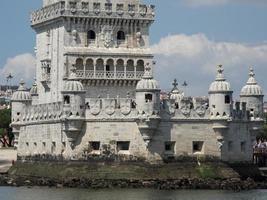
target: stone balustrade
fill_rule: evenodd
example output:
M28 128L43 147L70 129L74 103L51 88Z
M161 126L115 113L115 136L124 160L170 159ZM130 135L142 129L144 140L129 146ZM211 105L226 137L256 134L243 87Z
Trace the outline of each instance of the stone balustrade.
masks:
M73 16L78 17L87 17L110 18L114 18L135 19L135 18L147 20L154 20L155 12L155 6L151 5L147 6L142 4L138 5L132 4L118 4L114 5L110 3L88 2L89 1L76 2L74 1L66 2L62 0L56 3L47 6L40 9L31 13L31 20L32 26L46 21L52 20L51 19L63 16L65 17L69 16L69 17Z
M138 80L142 78L144 74L144 72L142 71L125 71L127 72L121 71L123 72L119 71L115 72L116 71L103 71L85 70L77 70L76 73L76 77L79 79L123 79L121 80L127 79Z

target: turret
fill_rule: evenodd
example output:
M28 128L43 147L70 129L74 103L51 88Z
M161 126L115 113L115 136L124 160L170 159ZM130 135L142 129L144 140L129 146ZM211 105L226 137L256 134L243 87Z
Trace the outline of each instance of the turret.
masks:
M64 88L62 92L63 95L64 109L66 117L70 117L74 118L74 117L78 118L80 117L84 117L85 113L85 95L86 91L85 91L83 86L82 83L77 80L75 80L76 76L75 71L76 73L76 69L72 67L70 77L66 82L64 86Z
M71 72L70 77L66 82L64 86L64 88L62 92L63 96L63 111L64 113L62 121L63 123L63 131L65 132L71 147L72 148L74 148L76 140L78 136L81 132L85 117L85 95L86 91L85 91L83 86L82 83L77 80L76 79L76 70L75 68L71 68Z
M226 80L223 73L224 70L222 66L223 65L219 65L217 71L217 76L214 82L210 85L209 92L209 104L211 113L211 117L220 118L228 118L232 116L233 103L232 98L233 91L231 90L230 83L226 81Z
M240 101L247 104L246 108L249 112L252 119L262 118L263 116L263 99L264 97L262 89L257 83L257 82L255 79L255 74L253 68L250 68L249 78L246 84L242 89L240 95Z
M11 99L12 109L12 121L11 125L13 129L13 132L15 137L14 144L15 142L15 147L17 147L19 134L21 125L22 123L22 118L21 118L26 107L30 105L32 100L31 97L30 93L27 90L24 85L25 85L24 81L22 80L18 89L13 95Z
M36 79L35 80L30 91L31 96L32 100L32 104L35 105L38 103L38 89Z
M178 109L180 107L180 103L184 96L184 92L183 92L178 89L178 85L177 80L176 78L173 83L173 87L174 86L171 92L170 93L170 100L174 102L172 103L174 103L176 108Z
M140 113L144 113L148 115L153 115L158 113L160 109L160 88L158 82L154 79L153 78L150 66L149 67L148 63L145 69L145 73L143 77L138 83L136 89L136 99L137 109Z

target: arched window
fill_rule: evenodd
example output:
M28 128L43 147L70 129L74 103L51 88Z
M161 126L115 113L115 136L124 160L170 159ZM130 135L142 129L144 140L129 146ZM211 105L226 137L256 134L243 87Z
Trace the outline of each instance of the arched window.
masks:
M126 65L127 71L134 71L134 61L132 60L128 60L127 63L127 67Z
M144 70L144 61L143 60L139 60L138 59L137 64L136 70L140 72L144 72L145 68Z
M70 96L66 95L65 97L64 95L64 104L70 104Z
M76 60L75 68L76 66L76 70L77 70L80 71L78 70L83 70L84 66L83 68L83 59L79 58Z
M88 31L87 35L87 39L90 40L95 40L96 39L96 35L94 31L93 30L89 30L91 31Z
M117 36L117 40L121 40L119 41L125 40L125 33L122 31L118 31Z
M225 104L230 104L231 102L230 96L228 95L226 95L225 98Z

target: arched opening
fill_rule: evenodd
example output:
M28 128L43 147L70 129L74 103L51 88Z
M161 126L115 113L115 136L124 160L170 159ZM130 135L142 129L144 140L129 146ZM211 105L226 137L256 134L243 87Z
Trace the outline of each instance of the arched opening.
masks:
M131 71L130 72L134 71L134 61L132 60L128 60L127 62L127 66L126 67L127 71Z
M230 96L228 95L226 95L225 98L225 104L230 104L231 102Z
M95 40L96 38L96 34L93 30L89 30L87 34L87 38L90 42L90 40Z
M107 72L112 71L110 72L114 71L114 60L110 59L108 60L107 61L106 66L106 70Z
M98 59L96 62L96 71L104 71L104 63L103 59Z
M139 72L144 72L144 61L142 60L138 60L137 63L136 70Z
M66 95L65 97L64 95L64 104L70 104L70 96Z
M77 71L80 71L84 69L83 64L83 59L79 58L76 60L76 62L75 67Z
M93 59L88 59L87 58L86 63L85 69L89 71L93 71L94 69L94 63Z
M118 31L117 34L117 40L120 41L125 41L125 33L122 31Z
M120 60L117 60L116 71L119 72L124 72L124 61L122 59L118 59Z
M145 101L146 103L151 102L152 102L153 98L153 95L149 93L147 94L145 94Z

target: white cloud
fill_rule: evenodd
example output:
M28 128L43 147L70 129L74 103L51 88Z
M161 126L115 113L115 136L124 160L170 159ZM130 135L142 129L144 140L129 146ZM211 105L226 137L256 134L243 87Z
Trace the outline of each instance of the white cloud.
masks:
M262 5L267 3L266 0L183 0L183 1L186 5L193 6L213 6L224 5L230 3L245 3L256 4L260 4Z
M5 64L1 69L0 67L0 76L1 84L5 84L5 78L10 72L14 77L14 79L12 81L13 84L17 84L21 79L23 79L27 82L25 83L31 83L35 75L35 58L32 54L28 53L24 53L26 54L21 54L11 58L8 58Z
M205 35L200 33L201 34L187 35L182 34L178 35L172 35L161 39L158 44L152 45L152 51L156 54L157 66L155 70L157 79L159 79L163 89L171 88L171 78L177 78L181 84L185 80L189 81L188 93L195 95L207 95L209 85L214 79L216 72L216 66L219 64L223 64L227 78L232 84L236 96L239 95L239 91L246 82L248 78L248 69L250 66L254 66L256 74L256 78L262 86L267 85L266 73L267 61L267 44L265 43L253 46L240 43L220 42L216 42L208 39Z

